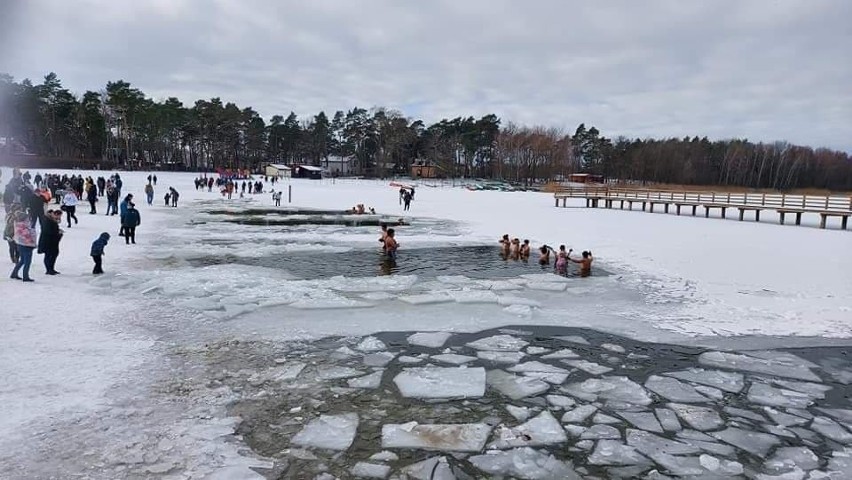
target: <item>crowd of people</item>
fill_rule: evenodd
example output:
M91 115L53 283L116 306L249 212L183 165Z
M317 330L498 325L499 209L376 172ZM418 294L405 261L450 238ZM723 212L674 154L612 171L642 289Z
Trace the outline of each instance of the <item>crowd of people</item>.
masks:
M120 203L124 182L119 174L94 179L90 176L47 174L43 176L39 173L34 176L15 168L3 192L3 203L6 214L3 235L8 245L9 257L14 266L9 278L30 282L34 281L30 273L34 252L44 255L45 275L60 275L56 267L60 251L60 244L67 231L61 228L65 214L65 228L70 229L82 221L77 215L77 208L84 199L89 203L89 215L97 215L97 203L105 196L107 205L105 215L110 216L119 215L119 236L125 237L126 244L136 244L136 230L141 224L141 216L133 201L133 194L127 194ZM103 273L102 257L110 235L103 231L93 243L90 253L94 263L93 274ZM149 206L151 205L157 180L156 175L150 175L144 189ZM178 192L170 187L168 195L173 207L177 206ZM49 208L52 200L60 208Z
M559 245L558 251L545 244L539 247L539 257L538 262L543 268L551 265L551 253L554 258L553 267L555 273L564 276L568 275L569 265L573 263L578 265L580 277L586 277L590 275L593 258L591 251L583 251L580 258L571 258L572 249L566 249L566 245ZM522 242L517 238L511 238L505 233L499 241L501 258L506 259L528 261L531 253L530 241L526 239Z

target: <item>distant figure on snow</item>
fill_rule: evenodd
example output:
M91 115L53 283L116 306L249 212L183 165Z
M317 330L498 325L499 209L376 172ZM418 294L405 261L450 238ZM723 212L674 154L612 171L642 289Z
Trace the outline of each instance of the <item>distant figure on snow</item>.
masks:
M104 250L111 236L106 232L102 232L99 237L92 244L90 253L94 262L93 274L97 275L104 273L102 267L102 257L104 254Z

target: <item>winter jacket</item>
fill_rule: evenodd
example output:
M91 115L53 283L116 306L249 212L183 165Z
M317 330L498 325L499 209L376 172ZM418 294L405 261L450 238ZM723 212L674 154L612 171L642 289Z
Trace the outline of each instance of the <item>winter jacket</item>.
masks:
M6 220L3 237L6 240L10 240L14 241L15 223L14 219L14 215L7 213Z
M91 202L96 201L97 201L98 196L98 192L96 187L92 184L89 188L87 192L87 200Z
M91 256L98 256L103 255L105 246L106 246L110 237L109 233L103 232L98 239L94 241L91 247Z
M126 199L120 203L119 208L119 213L122 219L123 218L124 218L128 210L128 202Z
M51 219L48 219L43 222L40 236L38 242L38 253L59 253L59 245L62 235L62 233L57 222Z
M30 220L24 220L14 222L14 240L16 244L27 247L37 247L36 233L36 229L31 226Z
M138 210L134 208L128 208L126 212L122 216L122 226L129 227L135 227L141 224L141 216Z
M76 195L73 191L69 191L65 193L65 194L62 201L62 204L66 206L75 206L78 204L78 200Z

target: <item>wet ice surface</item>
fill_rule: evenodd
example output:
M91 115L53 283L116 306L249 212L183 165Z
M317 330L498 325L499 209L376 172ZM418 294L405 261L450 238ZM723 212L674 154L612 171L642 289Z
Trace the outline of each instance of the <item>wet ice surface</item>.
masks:
M215 380L241 394L230 408L230 414L243 419L236 431L258 457L273 462L270 469L255 469L269 478L314 478L323 473L338 478L572 478L809 478L842 478L849 469L849 446L852 442L852 388L833 379L815 359L842 357L849 352L841 347L734 353L738 362L711 367L698 361L716 353L704 349L643 343L581 329L527 326L439 336L436 332L385 332L366 337L332 337L317 341L241 345L242 353L212 344L205 354L228 364L226 359L251 355L254 368L251 375L234 365ZM547 354L569 350L573 357L591 362L614 356L610 372L596 374L565 364L563 355L547 358ZM378 354L390 360L382 367L365 367L364 357ZM505 358L476 356L483 351L504 354L525 352L507 364ZM313 432L331 431L334 445L319 445ZM698 387L718 388L722 399L704 394ZM445 360L464 357L463 366L449 366ZM607 342L625 347L624 354L603 346ZM565 375L549 382L536 375ZM414 367L403 359L421 359ZM347 448L353 424L357 431ZM791 373L810 380L791 379ZM768 370L779 364L777 375ZM587 343L575 342L580 335Z

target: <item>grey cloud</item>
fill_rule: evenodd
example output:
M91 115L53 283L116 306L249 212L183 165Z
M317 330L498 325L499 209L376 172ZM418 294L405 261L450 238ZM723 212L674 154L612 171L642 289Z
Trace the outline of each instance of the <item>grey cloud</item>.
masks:
M723 0L711 2L647 1L590 2L483 0L417 2L320 0L311 2L166 0L146 1L89 0L83 3L38 0L27 3L11 42L15 53L8 58L10 74L37 78L53 70L75 91L102 88L106 81L124 78L156 98L176 95L186 103L213 96L256 108L266 117L293 111L303 116L360 106L386 106L433 121L450 116L495 113L507 121L558 126L570 131L580 122L597 125L606 135L744 137L758 141L782 140L852 150L852 90L847 86L852 70L852 3L826 0L796 1Z

